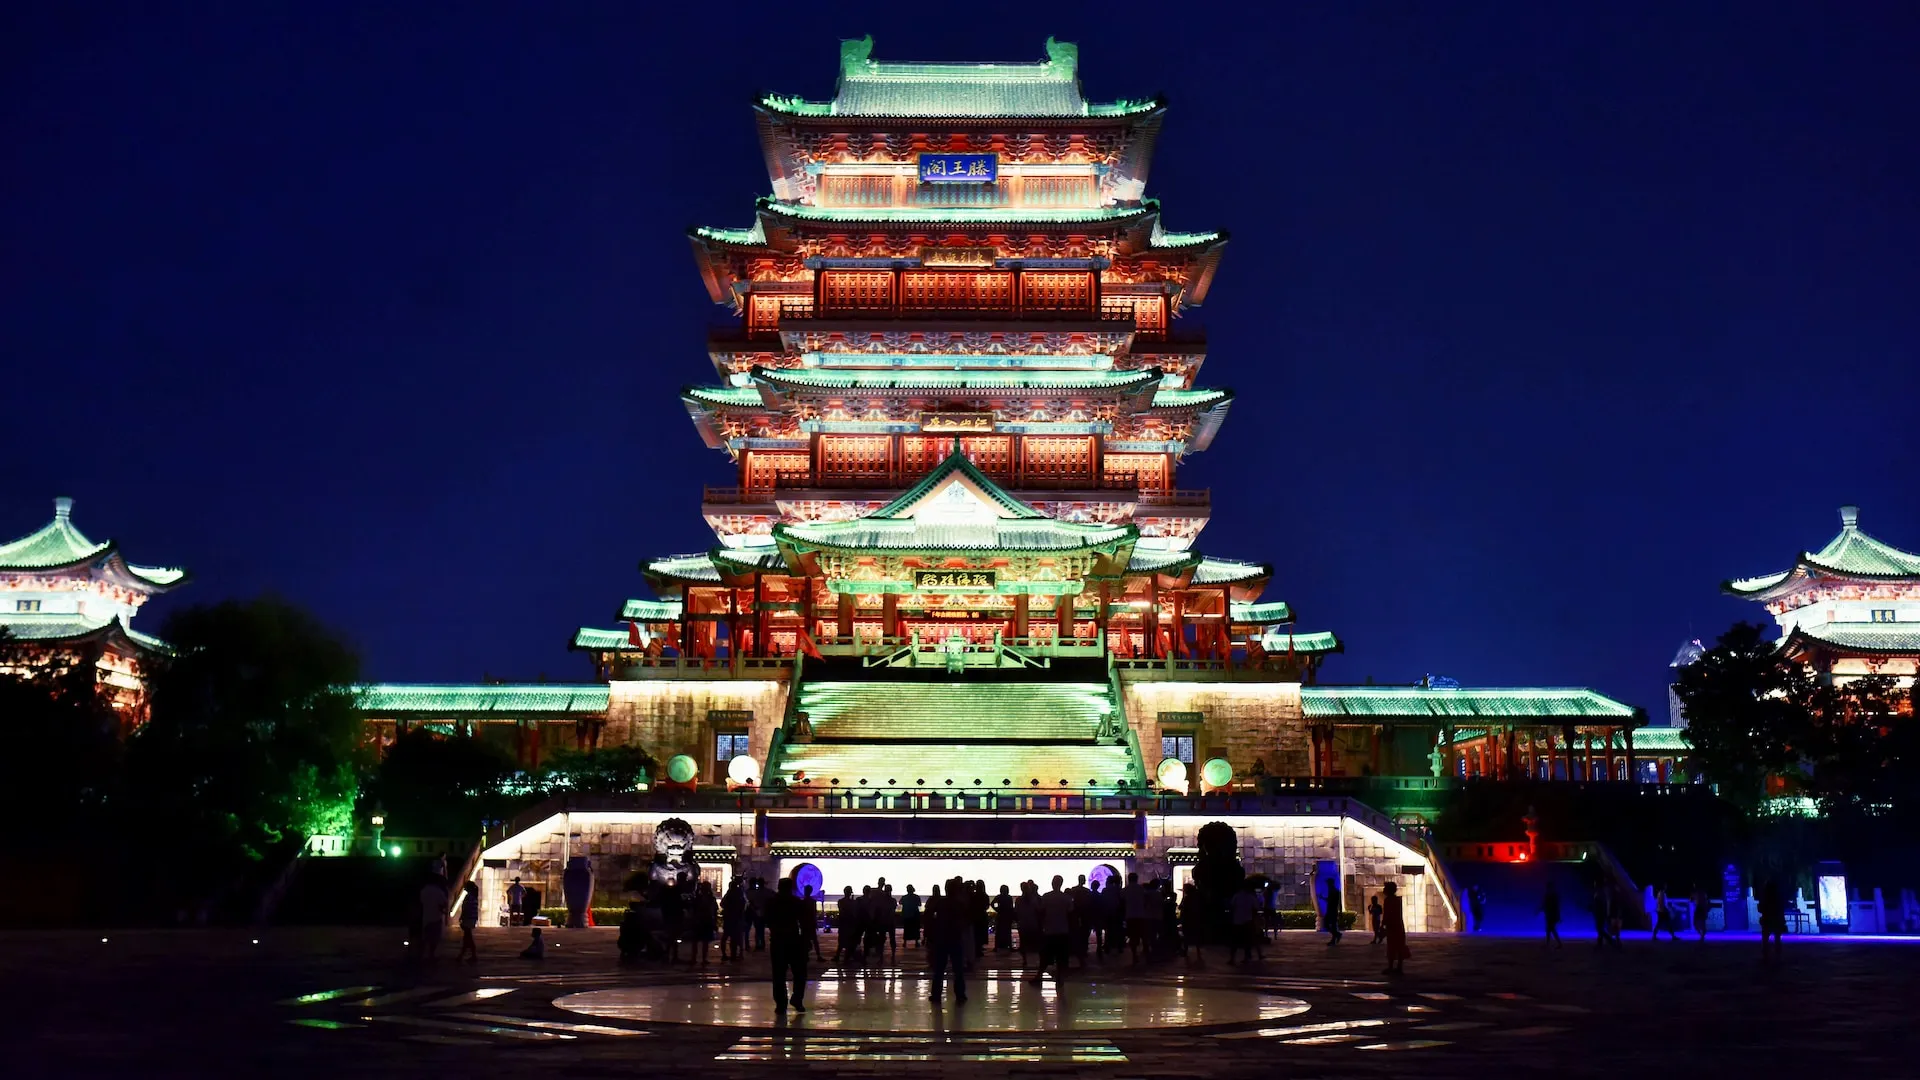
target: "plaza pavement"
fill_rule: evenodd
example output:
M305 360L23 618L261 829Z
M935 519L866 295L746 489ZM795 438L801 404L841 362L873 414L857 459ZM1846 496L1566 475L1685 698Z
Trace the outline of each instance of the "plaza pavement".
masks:
M10 1077L457 1076L571 1078L674 1072L716 1080L779 1075L1100 1075L1107 1078L1228 1077L1795 1076L1920 1077L1920 942L1791 939L1780 962L1763 964L1754 938L1650 943L1636 934L1616 953L1573 938L1559 951L1516 937L1415 936L1405 978L1383 976L1383 952L1356 933L1331 950L1317 934L1283 932L1260 964L1230 966L1216 949L1202 963L1168 960L1138 967L1113 960L1036 991L992 952L974 973L968 1006L932 1009L919 953L907 952L859 977L822 969L806 1016L775 1020L767 994L765 953L703 971L617 965L613 930L551 931L544 962L518 960L525 930L481 929L479 965L450 964L457 933L432 967L405 963L400 930L349 929L0 932L0 963L15 1033L7 1056Z

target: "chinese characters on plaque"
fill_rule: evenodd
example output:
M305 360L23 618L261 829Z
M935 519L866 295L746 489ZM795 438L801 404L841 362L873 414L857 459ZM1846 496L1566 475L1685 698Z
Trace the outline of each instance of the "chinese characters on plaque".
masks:
M997 155L993 154L921 154L918 158L919 180L924 183L994 183L997 179Z
M996 588L997 578L996 572L991 570L915 570L914 575L914 585L917 590L936 591L989 590Z
M925 432L992 432L995 428L995 416L993 412L927 411L920 414L921 430Z

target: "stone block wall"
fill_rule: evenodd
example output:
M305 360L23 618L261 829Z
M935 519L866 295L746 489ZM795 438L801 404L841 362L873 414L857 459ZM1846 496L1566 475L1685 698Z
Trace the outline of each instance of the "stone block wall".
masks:
M703 781L717 782L725 778L707 776L714 748L708 717L715 710L752 712L753 720L748 727L753 757L764 767L772 736L779 726L786 706L788 687L786 679L734 679L719 677L709 680L644 680L611 682L608 716L601 735L601 746L638 744L664 763L675 754L687 754L701 765Z
M1131 677L1123 671L1120 680L1128 719L1139 741L1150 777L1160 760L1162 729L1159 715L1166 712L1200 713L1204 719L1196 738L1195 765L1203 763L1215 748L1224 751L1238 778L1247 776L1256 759L1263 763L1269 775L1309 775L1309 740L1302 709L1298 683L1183 682Z

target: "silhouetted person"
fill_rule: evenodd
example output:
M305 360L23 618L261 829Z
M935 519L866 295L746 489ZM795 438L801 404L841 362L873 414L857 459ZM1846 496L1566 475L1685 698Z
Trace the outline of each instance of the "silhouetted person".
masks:
M1239 891L1233 894L1229 902L1230 931L1228 957L1230 964L1236 960L1236 949L1244 952L1246 959L1251 963L1257 949L1260 959L1264 960L1265 937L1256 921L1260 899L1251 880L1244 880Z
M1702 889L1696 888L1691 895L1691 922L1699 940L1704 941L1706 935L1711 903L1707 893Z
M1340 902L1340 891L1334 878L1327 878L1324 882L1320 899L1322 907L1325 928L1329 935L1328 947L1336 946L1340 941L1342 936Z
M1542 900L1540 911L1544 919L1546 940L1557 947L1563 944L1558 930L1558 926L1562 916L1562 900L1553 881L1549 878Z
M1664 883L1655 887L1654 898L1654 921L1650 940L1657 940L1661 930L1668 932L1670 941L1678 938L1669 898Z
M1008 886L1003 884L992 902L992 908L994 931L994 952L1004 952L1013 950L1014 930L1014 899Z
M959 878L948 880L944 896L939 885L934 886L925 904L923 931L932 977L930 999L937 1007L941 1002L948 972L951 972L953 994L958 1005L967 1001L964 973L965 952L970 948L970 930L964 919L966 898Z
M474 930L478 923L480 904L478 883L468 880L463 887L463 896L459 911L459 925L462 936L461 944L456 956L456 963L463 958L477 964L477 950L475 945Z
M515 876L507 891L507 905L510 925L524 925L524 902L526 890L521 883L521 879Z
M1042 946L1040 964L1031 977L1031 983L1040 985L1046 970L1050 965L1055 967L1056 980L1064 980L1071 945L1070 938L1072 926L1072 896L1062 890L1063 877L1056 875L1052 878L1051 890L1040 897L1039 911Z
M1383 916L1383 908L1380 897L1376 895L1369 901L1368 910L1370 924L1374 935L1370 944L1378 944L1385 940L1385 934L1382 920Z
M774 1003L777 1011L783 1012L790 1006L797 1012L805 1012L803 999L807 978L808 943L805 925L806 911L804 902L795 894L793 879L784 876L778 881L778 893L767 901L765 909L765 925L771 938L770 954Z
M1403 913L1402 899L1398 894L1396 883L1389 881L1383 887L1383 913L1382 920L1386 935L1388 958L1386 973L1394 975L1404 974L1404 961L1410 956Z
M913 885L909 884L900 902L903 934L904 939L910 945L921 944L923 898L917 894Z
M1487 899L1484 889L1477 884L1469 888L1468 899L1472 917L1474 933L1485 931L1486 921Z
M1777 880L1769 880L1760 889L1756 905L1758 910L1763 953L1763 957L1776 954L1783 948L1783 938L1786 928L1785 912L1787 906L1783 890Z

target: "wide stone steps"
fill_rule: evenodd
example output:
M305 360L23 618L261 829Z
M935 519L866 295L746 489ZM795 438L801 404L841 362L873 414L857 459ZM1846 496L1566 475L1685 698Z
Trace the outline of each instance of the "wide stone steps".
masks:
M799 708L807 713L816 741L900 740L1060 742L1091 742L1111 705L1105 685L1086 683L1004 683L960 682L922 683L880 681L874 682L822 682L803 685Z
M1138 784L1143 778L1125 745L968 743L949 742L938 744L864 743L824 744L787 744L769 779L797 788L804 776L810 788L905 788L933 791L980 787L1034 789L1039 779L1038 789L1113 787L1125 783Z

